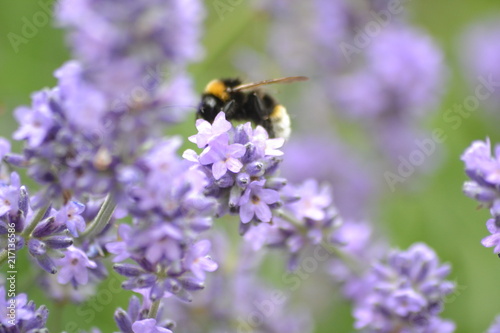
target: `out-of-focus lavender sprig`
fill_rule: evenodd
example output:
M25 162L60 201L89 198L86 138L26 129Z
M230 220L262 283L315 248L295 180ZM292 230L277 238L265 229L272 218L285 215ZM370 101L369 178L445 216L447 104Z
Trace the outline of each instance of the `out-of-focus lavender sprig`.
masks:
M338 109L348 116L361 120L370 130L371 135L378 141L378 145L390 158L395 159L400 155L405 155L414 147L414 141L419 135L419 128L414 124L436 109L442 96L446 71L442 53L439 48L430 37L420 30L411 27L406 24L391 24L372 40L369 46L363 50L364 61L362 65L347 74L340 75L335 78L330 78L331 84L326 86L331 89L328 94Z
M217 272L209 276L210 289L199 295L193 303L182 303L173 298L164 300L165 307L175 320L174 333L186 333L202 331L210 333L231 332L279 333L284 332L297 333L312 332L312 320L307 311L299 305L296 309L292 304L290 294L285 291L273 288L258 277L256 273L261 265L263 256L255 253L245 242L235 251L229 251L227 235L214 232L211 239L214 246L214 257L221 265Z
M117 201L122 200L129 178L122 174L140 156L148 142L163 136L165 125L177 122L186 114L186 109L194 105L195 100L190 81L184 72L186 64L201 54L200 37L204 10L201 2L197 0L164 2L155 0L138 3L129 0L118 8L113 1L82 0L77 2L61 1L57 7L57 18L60 25L70 30L69 41L77 57L77 61L70 61L55 72L59 82L56 88L34 93L32 107L19 107L15 114L20 126L14 135L16 140L26 140L24 159L18 156L12 157L7 161L18 166L27 166L31 177L46 186L39 197L40 201L59 198L69 190L79 199L84 195L104 195L111 192ZM34 202L35 209L43 203Z
M364 1L360 4L342 0L316 0L291 4L281 1L261 6L272 16L268 51L264 63L270 62L267 55L271 54L276 62L275 67L282 68L284 73L293 72L307 73L313 79L308 85L317 84L311 89L302 89L299 100L313 110L327 110L330 114L318 111L314 113L296 112L298 120L304 114L303 123L313 123L314 130L330 131L331 120L336 118L335 112L348 118L355 119L367 133L375 149L382 152L382 162L399 163L399 155L405 156L415 148L415 140L421 136L421 124L423 119L436 109L443 96L447 72L443 54L438 44L433 41L429 34L413 26L404 13L407 8L402 2L396 10L390 1ZM244 68L250 75L256 72L254 60L249 67ZM244 57L249 58L249 52L244 52Z
M346 219L362 219L367 217L373 198L376 184L371 170L363 163L362 159L353 152L351 147L342 144L341 139L331 135L301 135L297 134L289 140L283 149L286 156L282 164L281 173L289 182L300 183L307 179L311 178L331 184L334 189L335 199L335 204L338 208L341 216ZM337 162L342 159L342 163Z
M492 217L486 224L487 228L491 235L484 238L482 241L483 246L488 247L494 247L494 252L500 254L500 192L497 187L500 183L500 145L495 146L494 151L494 155L492 155L492 147L488 138L484 141L474 141L471 145L464 153L461 158L465 165L465 171L470 180L465 182L463 188L464 194L473 199L477 200L481 206L488 208Z
M341 284L343 294L346 299L352 301L362 299L371 286L366 283L366 275L374 262L381 260L387 252L387 243L380 239L376 234L374 226L370 223L363 221L344 220L342 224L333 235L331 239L331 244L337 246L338 250L336 251L338 255L331 260L328 266L328 271L333 277L335 282Z
M288 264L289 269L295 269L300 252L310 245L318 245L324 242L330 242L336 230L342 223L337 210L334 205L330 187L326 185L320 185L314 179L309 179L298 185L288 185L281 190L283 204L277 211L273 220L272 224L261 224L245 233L245 239L251 243L254 250L258 250L264 245L276 248L284 248L291 255Z
M356 320L355 327L373 332L407 332L438 333L453 332L455 328L454 323L440 318L438 314L442 311L445 298L452 293L455 287L454 283L444 280L450 272L450 265L440 263L434 251L425 244L418 243L413 245L406 251L393 251L388 254L386 259L374 264L371 270L365 277L365 291L359 298L355 300L353 313Z
M33 301L28 301L27 295L23 293L17 294L14 298L9 295L5 287L6 280L2 278L0 289L0 332L11 333L29 333L33 332L42 333L46 333L49 331L45 327L48 315L48 310L44 305L37 308Z

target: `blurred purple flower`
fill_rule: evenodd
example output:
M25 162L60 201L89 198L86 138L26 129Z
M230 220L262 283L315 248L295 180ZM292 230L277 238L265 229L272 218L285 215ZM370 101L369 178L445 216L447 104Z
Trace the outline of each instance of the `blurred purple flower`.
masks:
M366 52L366 65L351 75L340 80L339 85L335 87L334 99L344 111L352 116L373 118L386 116L406 118L412 118L423 115L434 109L443 93L442 89L444 77L446 71L441 51L427 35L417 30L399 25L387 27L377 38L373 40ZM366 108L359 107L366 104ZM371 101L369 105L365 101Z
M0 217L8 213L13 214L17 214L19 206L20 194L21 188L20 177L16 172L12 172L10 176L10 181L8 185L0 181Z
M29 145L32 147L37 147L41 145L52 128L54 124L53 116L48 104L49 97L52 93L46 90L32 94L32 107L30 108L22 106L17 108L14 112L15 118L22 126L13 134L13 138L17 140L27 140Z
M168 329L161 327L157 326L156 320L151 318L149 319L144 319L140 321L137 321L132 324L132 329L134 333L172 333L172 331Z
M277 202L280 198L278 191L263 188L265 181L254 181L250 183L239 201L240 209L240 218L243 223L248 223L255 217L262 222L270 222L272 217L272 213L269 205Z
M211 244L209 240L201 240L193 245L189 250L186 256L185 260L185 264L193 273L197 278L201 280L205 280L205 271L212 272L216 270L218 266L208 255L211 248Z
M202 51L199 43L201 36L201 24L204 17L204 9L201 2L196 0L182 1L170 1L166 2L151 0L140 3L128 0L118 5L112 1L79 0L77 1L62 1L57 8L56 14L60 25L70 29L69 42L76 54L87 63L112 64L116 59L121 60L124 56L129 57L136 62L152 62L156 60L166 58L175 62L183 62L199 58Z
M127 250L127 244L132 236L132 227L126 224L122 224L118 226L118 240L114 242L110 242L106 244L106 249L111 253L115 255L112 262L119 262L124 260L130 257L130 253Z
M13 332L26 333L46 330L45 326L49 312L45 306L41 306L37 309L33 301L28 301L27 295L23 293L18 294L13 298L7 297L7 291L5 285L8 281L3 278L0 284L0 330L7 332Z
M67 248L64 254L65 254L64 258L55 260L58 267L60 265L60 270L58 274L58 282L62 284L66 284L70 281L75 288L79 285L86 285L89 280L88 270L90 269L97 268L97 264L93 261L91 261L83 251L73 246Z

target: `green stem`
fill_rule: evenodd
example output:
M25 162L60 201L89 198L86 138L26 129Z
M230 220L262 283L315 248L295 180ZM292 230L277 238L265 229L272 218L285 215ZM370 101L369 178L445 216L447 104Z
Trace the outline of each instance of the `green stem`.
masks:
M108 194L99 211L96 217L86 230L82 233L81 237L91 238L99 234L106 226L109 222L111 218L116 207L113 196L110 194Z
M150 308L148 316L149 318L156 319L156 315L157 316L161 300L157 300L153 302Z
M2 266L5 262L7 258L8 253L9 252L5 249L0 252L0 266Z

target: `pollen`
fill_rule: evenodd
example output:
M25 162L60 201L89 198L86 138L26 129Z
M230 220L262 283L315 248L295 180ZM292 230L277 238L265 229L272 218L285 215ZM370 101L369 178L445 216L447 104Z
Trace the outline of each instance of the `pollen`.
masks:
M222 81L218 80L211 80L207 85L205 89L205 93L211 94L219 98L223 101L225 101L229 100L229 95L227 91L226 90L226 86Z

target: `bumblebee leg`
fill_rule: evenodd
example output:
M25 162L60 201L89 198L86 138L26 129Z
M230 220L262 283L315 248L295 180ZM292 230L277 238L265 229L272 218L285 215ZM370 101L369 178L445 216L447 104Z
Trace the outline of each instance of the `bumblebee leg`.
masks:
M233 100L231 100L227 102L222 109L222 110L226 115L226 119L229 120L233 119L234 118L236 102Z
M262 98L255 93L253 93L248 96L247 108L247 112L250 117L256 125L259 125L265 128L268 133L270 138L274 138L275 136L272 121L270 117L271 110L262 99Z

